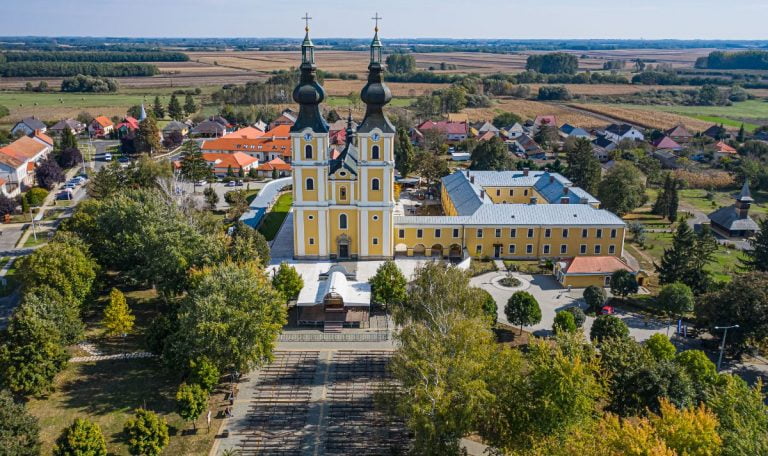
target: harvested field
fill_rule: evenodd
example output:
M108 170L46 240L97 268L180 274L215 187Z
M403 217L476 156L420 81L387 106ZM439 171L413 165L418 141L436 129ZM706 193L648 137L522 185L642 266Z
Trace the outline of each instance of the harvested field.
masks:
M470 121L490 120L501 112L512 112L521 116L525 119L532 119L539 115L556 115L558 124L568 123L579 126L583 128L605 127L606 121L588 114L584 114L566 109L558 105L529 100L506 99L500 101L489 108L469 108L462 111L469 115Z
M710 127L711 123L685 116L672 113L640 109L626 108L618 106L601 104L587 104L573 103L568 105L578 109L589 111L607 116L647 128L665 129L670 128L678 124L682 124L692 131L702 131Z
M449 84L408 83L392 82L387 82L387 85L390 89L394 97L416 97L421 95L426 92L430 92L448 87ZM324 81L323 86L328 94L332 96L345 96L351 92L355 92L359 93L366 83L366 79L350 80L342 80L328 79Z
M615 95L626 95L639 93L654 90L690 90L691 86L667 86L619 84L526 84L532 89L532 93L536 94L541 86L564 86L574 95L580 95L597 96L604 95L608 96Z

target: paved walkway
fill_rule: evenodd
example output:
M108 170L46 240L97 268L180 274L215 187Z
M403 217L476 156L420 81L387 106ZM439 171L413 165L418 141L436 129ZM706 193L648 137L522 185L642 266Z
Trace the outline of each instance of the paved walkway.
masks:
M282 190L284 188L292 183L292 177L287 177L274 180L267 183L262 187L257 196L249 205L251 209L242 215L240 220L252 227L257 227L266 213L273 204Z
M293 235L294 229L294 210L291 208L275 238L271 243L270 247L271 253L271 263L279 265L280 261L289 260L293 259L294 243L294 239Z
M87 356L83 357L74 357L69 359L69 363L83 363L99 361L112 360L121 360L143 358L148 358L156 356L152 353L144 352L134 352L132 353L125 353L110 355Z

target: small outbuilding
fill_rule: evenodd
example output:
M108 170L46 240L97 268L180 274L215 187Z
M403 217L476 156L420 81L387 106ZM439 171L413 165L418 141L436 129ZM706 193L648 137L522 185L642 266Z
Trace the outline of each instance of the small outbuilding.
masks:
M559 283L566 287L581 288L585 288L589 286L609 287L611 277L616 271L625 270L637 276L638 284L643 285L645 274L632 268L620 258L613 256L584 256L561 260L556 263L554 267L554 274Z
M355 275L350 273L341 265L334 265L325 273L320 275L316 281L307 281L299 294L297 301L297 320L299 325L322 325L325 332L340 332L343 327L360 328L369 328L370 318L371 289L369 282L360 282L355 279Z

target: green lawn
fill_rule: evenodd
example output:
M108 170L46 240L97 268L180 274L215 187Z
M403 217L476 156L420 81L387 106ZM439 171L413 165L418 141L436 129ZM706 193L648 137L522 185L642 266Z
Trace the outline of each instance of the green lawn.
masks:
M684 189L679 192L681 201L689 204L705 213L709 213L720 207L729 206L734 204L734 195L738 193L739 189L734 189L730 191L712 191L713 199L706 199L707 191L700 189ZM752 195L756 202L750 207L750 215L754 218L762 218L768 216L768 192L754 192L753 190Z
M353 104L347 97L333 96L328 97L325 103L331 107L347 107ZM406 107L411 105L416 98L410 98L406 97L404 98L393 98L387 106L398 107Z
M669 112L688 116L716 123L723 123L731 126L738 127L743 121L745 124L745 128L749 130L754 128L757 124L766 124L766 119L768 119L768 101L761 99L755 99L742 102L734 103L730 106L682 106L621 104L620 106L628 109L632 109Z
M274 239L289 211L292 204L292 193L288 192L281 195L269 213L265 217L259 229L259 230L269 242Z

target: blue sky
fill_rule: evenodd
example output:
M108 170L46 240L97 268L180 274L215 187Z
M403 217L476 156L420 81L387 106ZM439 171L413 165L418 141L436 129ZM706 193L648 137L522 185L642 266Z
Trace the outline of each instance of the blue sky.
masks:
M302 35L301 17L306 10L313 16L312 35L318 37L366 37L371 35L373 13L377 10L383 18L382 37L505 38L591 38L768 39L768 0L546 0L542 1L484 0L390 0L373 2L361 0L285 0L273 2L250 0L66 0L0 0L0 35L194 37L289 37Z

